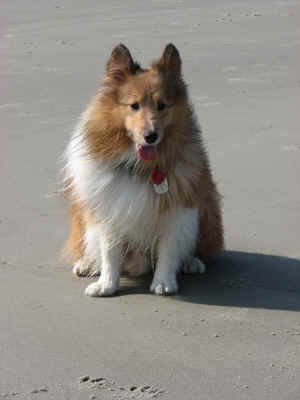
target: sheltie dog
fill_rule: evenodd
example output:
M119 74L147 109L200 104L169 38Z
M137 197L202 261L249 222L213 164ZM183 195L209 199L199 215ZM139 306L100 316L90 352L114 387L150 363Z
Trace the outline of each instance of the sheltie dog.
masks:
M97 94L81 117L66 150L66 178L65 191L69 206L72 229L66 248L67 254L73 265L73 272L79 276L101 275L97 281L87 286L85 293L89 296L112 296L118 289L121 271L126 271L134 277L153 271L153 279L149 291L161 295L175 294L178 289L177 276L180 271L188 273L202 273L205 269L205 264L215 259L223 247L223 230L219 195L211 173L207 153L202 142L201 130L189 101L187 89L181 74L181 59L178 51L172 43L167 45L160 59L153 63L151 68L145 69L135 62L127 48L120 43L113 51L107 63L106 75Z

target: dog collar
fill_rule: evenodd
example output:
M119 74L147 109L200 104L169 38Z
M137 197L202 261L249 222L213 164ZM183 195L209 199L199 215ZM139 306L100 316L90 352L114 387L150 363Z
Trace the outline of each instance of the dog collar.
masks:
M168 182L166 174L157 167L155 167L155 169L150 172L149 176L149 180L153 187L155 192L160 195L164 194L168 192ZM120 170L127 171L128 174L132 176L135 175L145 176L145 172L139 171L133 164L129 164L125 162L123 162L117 165L115 169Z

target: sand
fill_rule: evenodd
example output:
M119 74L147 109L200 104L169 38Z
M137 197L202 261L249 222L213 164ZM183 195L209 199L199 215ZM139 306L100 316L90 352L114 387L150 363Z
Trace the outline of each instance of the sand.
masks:
M250 399L295 400L300 399L300 201L299 173L300 169L299 110L300 75L300 1L294 1L136 1L59 1L7 0L1 2L0 81L1 154L0 163L1 195L0 237L0 399L87 399L236 400ZM146 64L159 55L167 42L175 42L182 55L184 74L203 129L215 177L224 196L224 215L227 250L215 266L199 277L185 277L180 280L180 293L173 297L161 297L149 294L150 278L136 280L122 279L120 293L112 298L92 299L82 293L89 280L76 278L59 257L68 229L64 205L58 193L59 159L78 116L94 93L98 81L103 74L106 60L114 45L124 41L136 58Z

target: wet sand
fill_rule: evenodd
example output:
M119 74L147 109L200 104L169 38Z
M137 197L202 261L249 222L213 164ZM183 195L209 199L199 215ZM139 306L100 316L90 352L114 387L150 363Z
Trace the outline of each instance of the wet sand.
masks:
M299 116L300 95L300 1L294 1L177 1L52 1L2 1L1 12L0 71L1 75L0 108L1 125L0 168L1 189L0 249L0 399L160 399L165 400L246 399L298 400L300 395L299 369L300 351L300 188L299 183L300 161ZM166 43L173 42L181 52L184 73L197 114L202 124L216 180L224 197L224 215L227 250L216 265L200 277L183 277L180 281L180 293L173 297L160 297L149 294L150 278L131 280L123 277L119 294L112 298L90 299L82 294L89 280L76 278L59 257L68 229L64 204L58 193L59 159L78 116L94 93L112 48L123 41L139 61L146 64L161 53Z

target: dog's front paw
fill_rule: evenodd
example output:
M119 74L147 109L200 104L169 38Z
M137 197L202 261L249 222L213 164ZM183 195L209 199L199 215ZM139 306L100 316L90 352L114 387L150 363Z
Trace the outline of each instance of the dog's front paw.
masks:
M201 274L205 273L206 268L205 265L199 258L194 257L187 261L182 264L181 271L186 274Z
M100 275L100 271L99 268L96 267L95 263L90 263L83 259L80 259L80 260L76 262L72 270L73 273L79 277L96 276Z
M85 293L87 296L96 297L110 296L114 294L117 291L118 287L109 283L105 282L100 280L91 284L85 289Z
M169 295L177 293L178 289L178 285L177 284L176 279L155 279L155 277L150 287L150 291L158 295Z

